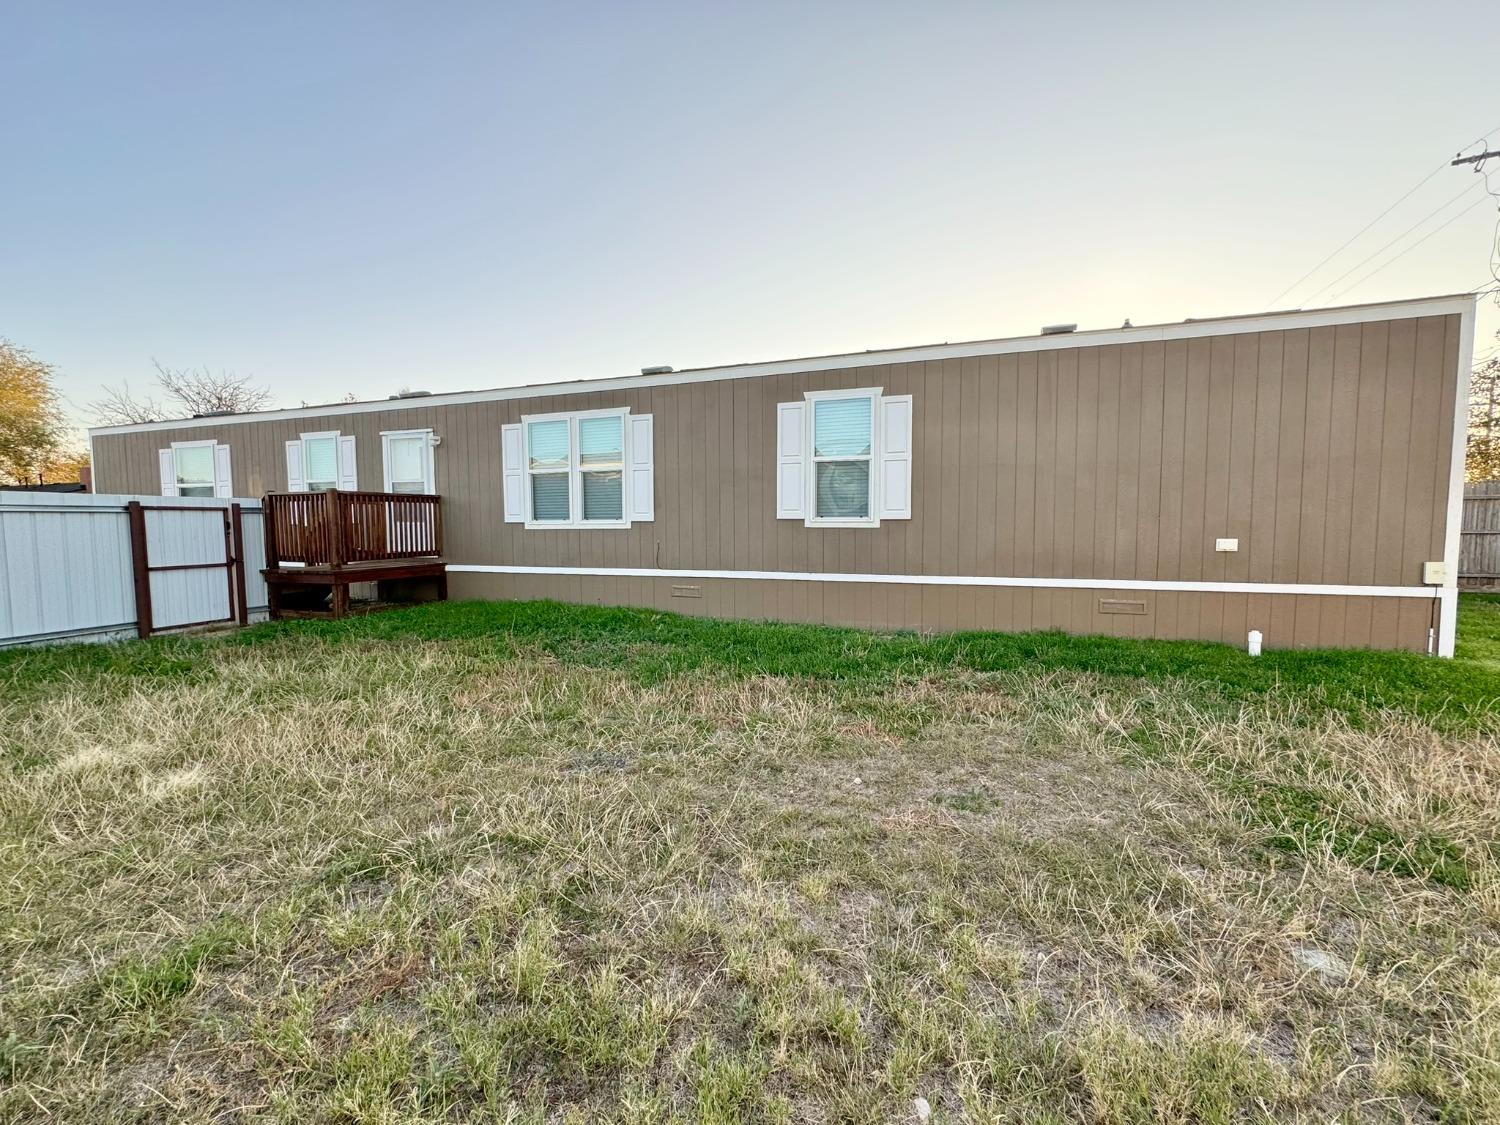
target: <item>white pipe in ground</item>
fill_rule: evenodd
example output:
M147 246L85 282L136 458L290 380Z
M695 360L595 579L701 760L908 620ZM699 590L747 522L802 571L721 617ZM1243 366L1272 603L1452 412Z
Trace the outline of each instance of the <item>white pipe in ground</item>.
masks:
M1257 630L1250 630L1248 636L1247 652L1253 657L1261 655L1263 637L1261 631Z

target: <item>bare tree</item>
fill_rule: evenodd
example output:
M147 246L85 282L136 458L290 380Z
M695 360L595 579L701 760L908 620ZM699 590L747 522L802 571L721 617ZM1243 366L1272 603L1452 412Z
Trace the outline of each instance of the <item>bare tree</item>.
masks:
M1494 354L1473 369L1470 388L1466 469L1466 479L1472 482L1500 479L1500 354Z
M116 387L106 386L100 399L87 405L97 424L106 425L122 425L163 420L169 412L159 401L152 397L137 398L127 382Z
M215 373L207 369L173 369L153 360L157 375L157 384L165 402L155 396L135 397L127 383L117 387L105 387L103 397L89 405L100 425L125 424L160 420L167 418L226 412L248 412L264 408L271 399L270 389L252 384L250 377L223 371Z

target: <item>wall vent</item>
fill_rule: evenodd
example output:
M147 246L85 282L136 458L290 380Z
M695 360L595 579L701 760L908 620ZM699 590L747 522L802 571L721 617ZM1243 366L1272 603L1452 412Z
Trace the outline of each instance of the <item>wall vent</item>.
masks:
M1105 599L1100 598L1098 604L1098 611L1102 614L1124 614L1143 615L1147 613L1147 602L1142 600Z
M671 596L675 598L703 598L702 585L673 585L671 589Z

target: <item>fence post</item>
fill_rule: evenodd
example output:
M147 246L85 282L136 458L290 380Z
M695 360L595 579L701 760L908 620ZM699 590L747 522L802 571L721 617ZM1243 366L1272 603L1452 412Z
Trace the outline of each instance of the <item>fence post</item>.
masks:
M231 503L231 514L232 548L234 557L233 568L234 591L237 608L237 619L240 626L248 626L248 614L245 563L245 553L242 509L240 503Z
M143 639L150 636L153 628L146 528L144 511L140 502L133 499L126 504L129 524L138 636Z

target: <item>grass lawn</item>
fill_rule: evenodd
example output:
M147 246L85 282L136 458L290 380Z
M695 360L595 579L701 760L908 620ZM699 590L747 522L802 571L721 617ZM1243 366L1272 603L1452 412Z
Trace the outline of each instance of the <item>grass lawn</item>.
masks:
M938 637L731 623L546 603L438 605L334 623L262 626L234 636L0 653L0 1121L912 1121L922 1099L936 1121L1500 1120L1500 601L1465 597L1458 661L1378 653L1271 653L1257 660L1220 646L1029 634Z

